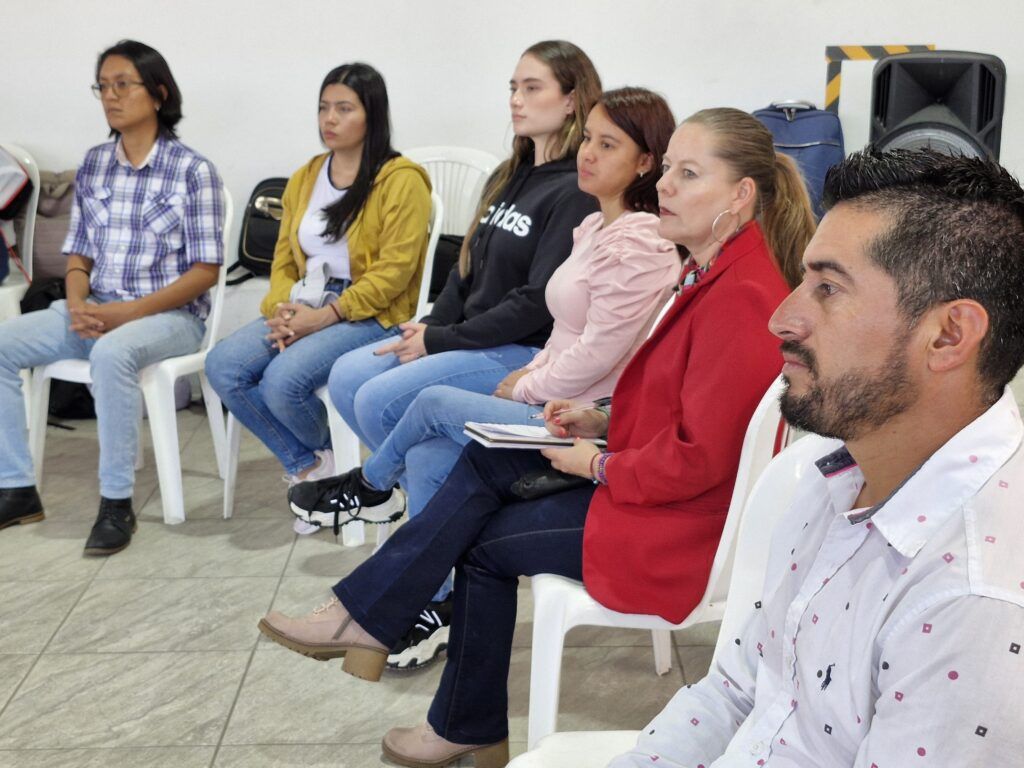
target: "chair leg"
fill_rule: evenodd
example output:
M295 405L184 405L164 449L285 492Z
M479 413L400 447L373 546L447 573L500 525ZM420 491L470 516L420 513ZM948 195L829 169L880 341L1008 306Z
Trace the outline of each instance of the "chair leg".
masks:
M29 369L23 369L20 373L22 381L22 389L26 418L26 429L32 429L32 371Z
M660 676L666 674L671 670L672 662L672 638L670 630L651 630L656 674Z
M528 719L528 750L535 748L539 740L556 731L560 688L561 664L564 646L566 605L559 595L533 587L534 602L530 685Z
M374 551L374 553L381 548L391 535L391 531L392 523L387 523L385 524L380 524L375 526L376 530L376 545Z
M358 438L336 410L328 397L321 395L327 410L333 452L336 472L341 473L357 467L361 464ZM360 546L366 542L365 527L362 521L354 521L345 525L341 530L342 544L347 547Z
M204 373L200 371L199 375L201 390L206 410L218 469L218 475L224 480L227 476L227 444L224 412L220 398L209 383Z
M228 413L225 428L225 446L224 489L223 494L224 502L223 515L224 519L230 519L233 514L234 498L237 475L240 445L241 426L233 414Z
M45 367L39 367L33 371L30 393L30 404L28 411L31 417L31 422L29 428L29 449L33 463L37 486L41 487L42 479L44 450L47 426L48 406L50 391L50 379L44 373Z
M174 381L155 373L148 376L144 373L142 387L149 419L163 509L164 523L177 524L185 521L184 503L174 393Z

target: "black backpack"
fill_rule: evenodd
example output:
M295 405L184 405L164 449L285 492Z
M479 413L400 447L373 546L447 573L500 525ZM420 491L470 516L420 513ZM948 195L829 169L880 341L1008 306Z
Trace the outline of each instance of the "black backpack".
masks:
M280 227L280 221L283 210L282 199L288 179L283 177L272 177L261 181L256 185L245 208L239 244L238 260L228 268L228 274L244 269L243 273L226 281L228 285L237 285L255 276L269 276Z
M94 400L88 388L85 384L52 379L50 383L50 393L48 415L60 419L96 419ZM28 288L20 304L21 312L26 313L48 308L52 302L66 298L64 278L55 277L47 279L36 279Z

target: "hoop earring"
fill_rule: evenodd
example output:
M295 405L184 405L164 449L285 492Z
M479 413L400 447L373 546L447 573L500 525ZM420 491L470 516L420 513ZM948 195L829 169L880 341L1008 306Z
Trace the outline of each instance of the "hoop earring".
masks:
M739 214L727 209L716 216L711 227L711 232L713 239L723 245L727 240L738 232L740 227L740 219ZM736 220L736 225L730 233L724 237L719 237L716 233L716 229L720 220L725 215L735 216Z

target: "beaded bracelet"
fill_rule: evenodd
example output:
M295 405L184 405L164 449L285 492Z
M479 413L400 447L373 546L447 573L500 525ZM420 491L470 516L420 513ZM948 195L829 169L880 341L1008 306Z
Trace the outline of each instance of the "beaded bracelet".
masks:
M601 452L599 456L597 464L595 478L597 482L603 485L607 485L608 481L606 473L606 466L608 461L613 454L612 452Z
M594 463L596 459L597 461L602 454L600 451L592 456L589 467L590 469L591 478L596 485L598 482L597 476L595 470Z

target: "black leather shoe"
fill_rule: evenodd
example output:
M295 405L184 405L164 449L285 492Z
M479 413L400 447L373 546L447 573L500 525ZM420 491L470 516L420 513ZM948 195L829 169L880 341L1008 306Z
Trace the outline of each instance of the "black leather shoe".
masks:
M101 497L98 516L85 545L84 554L92 556L105 556L119 552L128 546L137 527L131 499L110 499Z
M34 485L14 488L0 489L0 529L13 525L30 523L43 520L45 516L41 500Z

